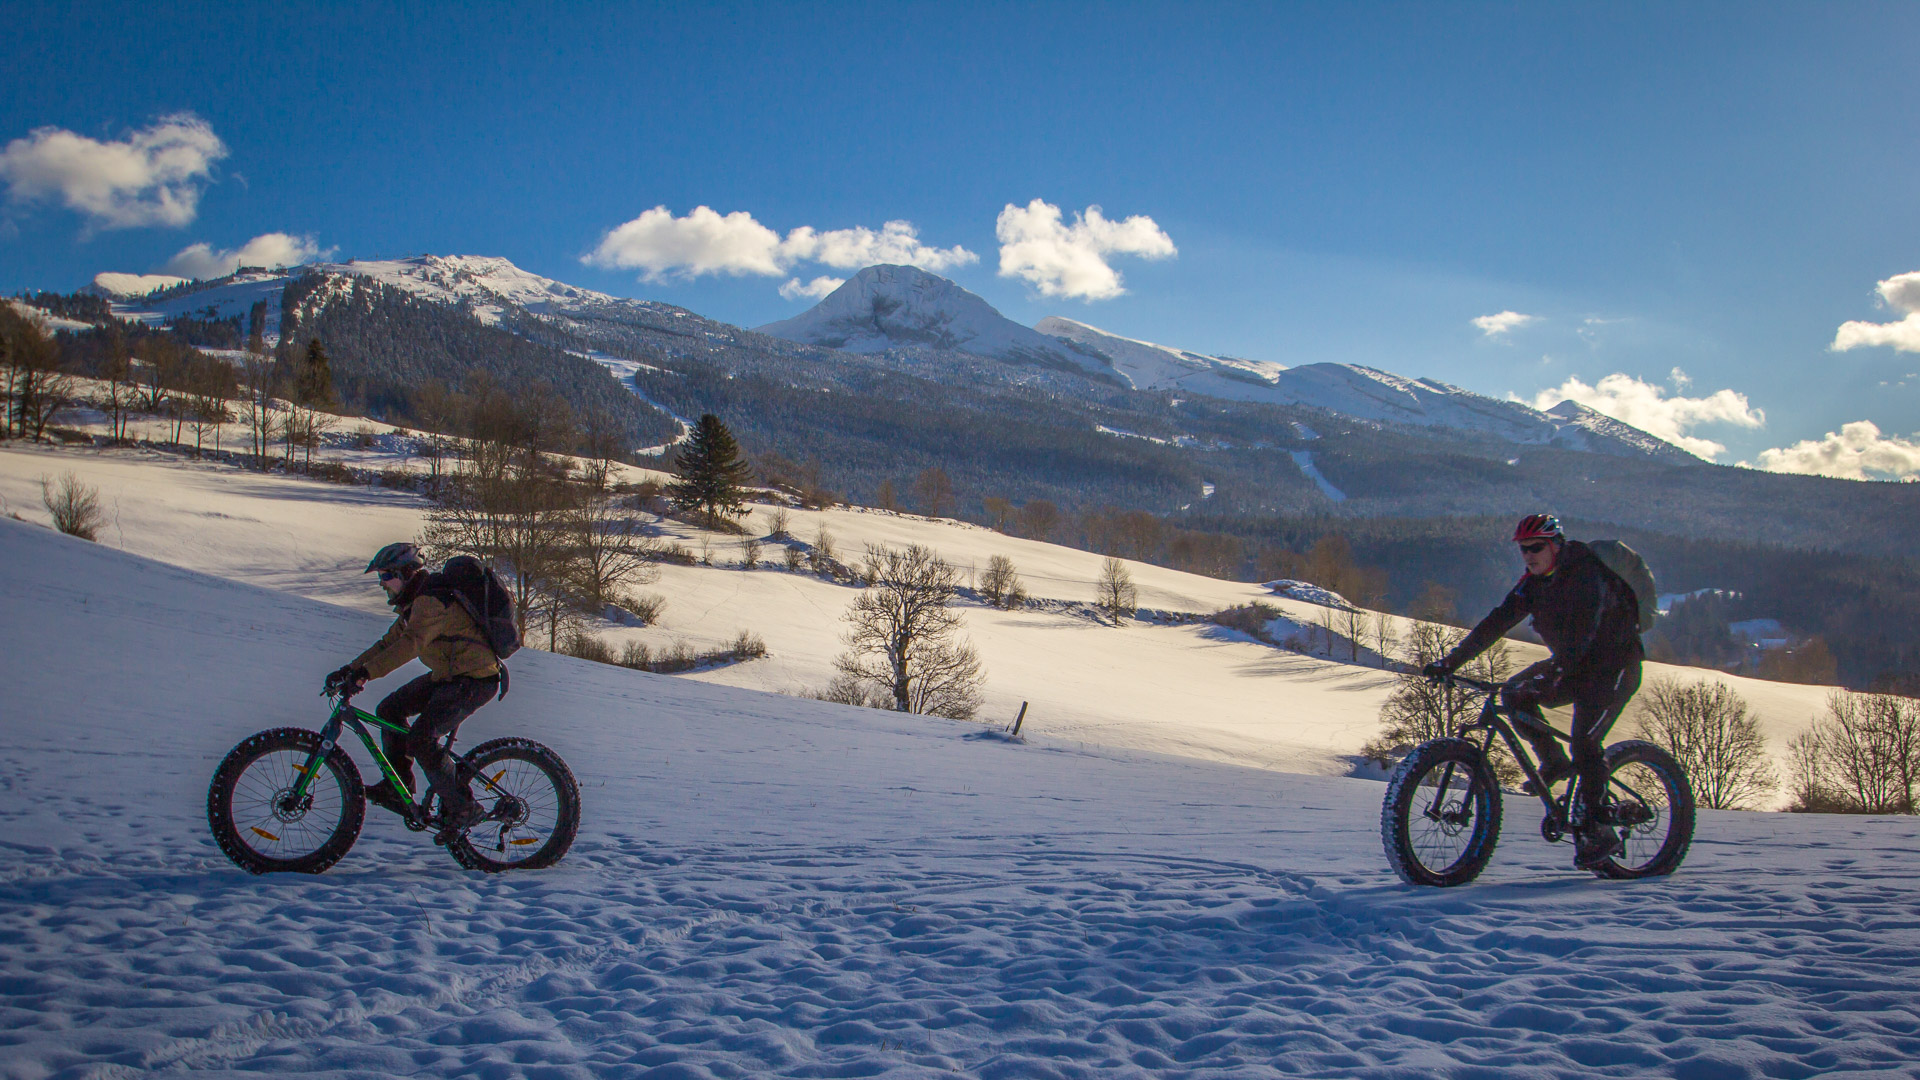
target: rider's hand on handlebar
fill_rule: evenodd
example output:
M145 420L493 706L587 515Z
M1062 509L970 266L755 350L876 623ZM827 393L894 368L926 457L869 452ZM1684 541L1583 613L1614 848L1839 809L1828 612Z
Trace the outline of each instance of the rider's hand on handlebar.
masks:
M1452 669L1441 663L1436 662L1425 665L1422 669L1421 673L1424 678L1430 681L1437 682L1452 674Z
M369 675L365 669L350 664L337 669L327 676L323 688L324 692L331 694L343 694L350 695L358 693L365 685Z

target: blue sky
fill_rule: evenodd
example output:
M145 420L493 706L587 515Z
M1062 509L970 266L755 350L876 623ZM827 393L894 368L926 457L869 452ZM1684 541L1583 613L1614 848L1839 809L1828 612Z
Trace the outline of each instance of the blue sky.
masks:
M1920 14L1915 4L601 5L465 8L401 5L100 5L16 5L4 51L11 90L0 103L0 291L80 287L97 272L208 266L272 233L288 258L488 253L573 284L674 303L749 327L796 313L811 301L780 292L832 277L890 221L904 221L937 268L1025 324L1052 313L1183 348L1299 364L1335 360L1441 379L1496 396L1573 393L1731 463L1802 445L1776 467L1920 475L1920 329L1920 227L1910 69ZM1025 275L1001 273L1009 234L1040 245ZM106 146L95 177L57 150ZM147 175L108 176L131 153ZM702 206L721 224L705 231L688 216ZM1085 227L1096 205L1112 229Z

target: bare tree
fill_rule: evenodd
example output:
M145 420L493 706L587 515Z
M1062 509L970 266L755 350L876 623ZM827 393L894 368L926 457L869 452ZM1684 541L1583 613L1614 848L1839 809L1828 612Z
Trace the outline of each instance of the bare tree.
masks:
M214 431L217 451L220 425L231 419L227 405L235 393L235 375L231 364L202 355L191 362L187 376L187 398L185 406L187 421L194 431L196 456L201 455L205 433L209 430Z
M96 540L98 532L105 520L101 509L97 490L81 482L73 472L62 473L57 481L45 477L41 479L43 502L49 512L58 531L90 541Z
M1800 801L1799 809L1829 809L1862 813L1915 813L1916 782L1920 782L1920 703L1899 696L1836 691L1829 697L1827 710L1797 741L1793 750L1796 791L1816 797Z
M994 496L987 496L982 499L982 505L990 527L997 531L1006 532L1015 511L1010 501L1002 497Z
M1359 651L1363 648L1369 625L1367 612L1356 607L1348 607L1339 612L1338 619L1342 634L1348 640L1349 662L1357 664Z
M478 440L460 470L443 485L440 504L431 511L420 541L431 557L442 558L461 552L472 553L504 573L513 587L524 634L529 625L543 624L552 646L568 628L558 614L566 604L580 602L572 577L573 540L566 484L540 452L489 440Z
M1645 737L1666 747L1687 772L1698 804L1713 809L1745 809L1777 787L1777 781L1756 721L1749 713L1747 703L1726 684L1706 681L1684 684L1668 679L1656 679L1639 694L1638 727Z
M10 305L0 304L0 387L5 393L5 424L0 426L0 437L15 434L34 440L42 439L52 415L72 397L72 378L62 371L60 350L55 342L33 321L20 314Z
M239 368L241 421L246 425L249 440L247 453L254 458L257 467L264 470L268 467L268 453L278 422L274 401L279 382L279 371L270 357L261 352L249 352Z
M1390 666L1392 654L1398 645L1398 636L1393 619L1387 612L1377 610L1373 613L1371 627L1373 641L1383 669Z
M1451 735L1480 701L1477 692L1428 680L1420 675L1420 669L1443 658L1467 636L1465 631L1437 623L1421 621L1413 623L1407 643L1407 667L1381 709L1382 732L1363 747L1362 755L1385 765L1401 757L1408 749L1430 740ZM1501 682L1511 673L1511 654L1504 640L1500 640L1464 669L1465 674L1484 681ZM1495 767L1502 780L1517 779L1520 771L1509 755L1495 754Z
M1003 555L995 555L990 557L986 571L980 578L978 590L995 607L1010 609L1024 605L1026 598L1025 590L1011 559Z
M918 474L913 483L913 490L916 500L926 515L932 517L943 517L951 514L954 503L954 489L950 478L942 469L931 467Z
M626 586L652 583L658 576L658 569L651 560L657 545L645 534L643 524L631 511L619 505L613 492L611 463L601 458L586 463L564 514L571 534L578 591L595 611L617 601Z
M1048 540L1059 523L1061 515L1057 506L1048 500L1028 500L1018 511L1019 529L1026 537L1043 541Z
M1124 562L1117 558L1109 556L1103 560L1099 578L1096 584L1096 606L1111 618L1117 627L1123 617L1131 617L1137 610L1137 591Z
M915 545L904 549L869 548L868 562L877 568L874 584L862 593L845 615L850 627L845 639L850 649L835 661L841 685L884 695L897 711L969 718L977 711L983 674L973 647L958 636L961 616L949 607L958 585L958 571L929 549Z

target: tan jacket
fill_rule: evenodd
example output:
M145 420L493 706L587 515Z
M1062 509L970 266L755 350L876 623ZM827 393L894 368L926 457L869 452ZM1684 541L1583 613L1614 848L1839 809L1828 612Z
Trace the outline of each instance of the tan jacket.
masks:
M400 612L398 617L382 638L353 661L353 665L366 669L370 679L379 679L417 657L427 667L434 681L445 681L457 677L485 678L499 673L499 665L475 621L456 603L449 603L424 593L417 594Z

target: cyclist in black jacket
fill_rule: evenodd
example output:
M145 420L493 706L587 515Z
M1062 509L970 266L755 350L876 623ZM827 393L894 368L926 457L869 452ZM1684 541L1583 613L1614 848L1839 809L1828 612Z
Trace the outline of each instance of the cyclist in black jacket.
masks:
M1640 685L1644 650L1638 634L1637 603L1630 587L1604 565L1583 543L1567 540L1555 516L1534 513L1521 520L1514 534L1527 571L1501 604L1488 614L1453 651L1423 672L1431 678L1453 673L1526 618L1551 650L1551 657L1521 671L1502 691L1504 702L1539 726L1533 731L1525 721L1515 725L1536 751L1547 784L1575 774L1581 799L1569 810L1576 843L1575 866L1588 870L1618 852L1619 835L1598 820L1607 784L1603 740ZM1573 705L1571 761L1546 728L1540 709Z

